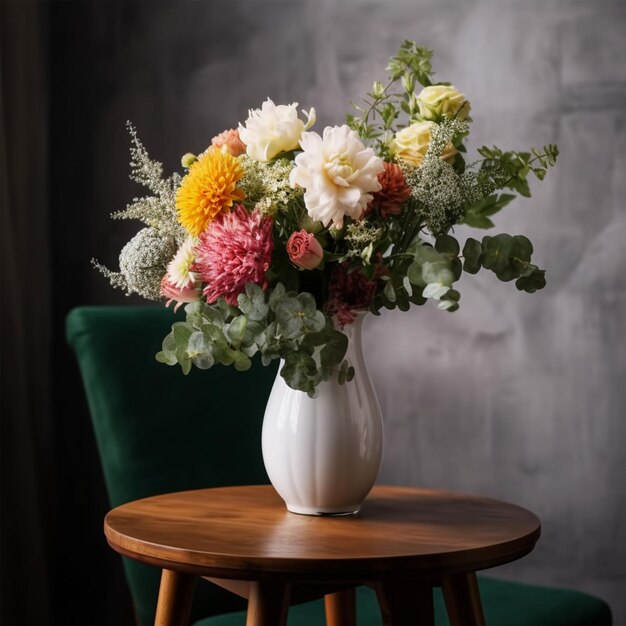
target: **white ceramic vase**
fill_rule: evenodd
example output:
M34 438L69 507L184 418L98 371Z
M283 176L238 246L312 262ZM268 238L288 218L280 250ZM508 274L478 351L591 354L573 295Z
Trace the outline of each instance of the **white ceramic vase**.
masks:
M262 433L262 447L264 463L271 482L290 512L311 515L338 515L356 513L374 484L381 466L383 445L383 426L381 412L363 357L361 334L365 313L360 313L354 323L344 327L343 332L348 336L349 344L346 356L355 370L354 379L340 386L335 377L320 384L318 397L310 398L306 393L290 389L278 372L266 407Z

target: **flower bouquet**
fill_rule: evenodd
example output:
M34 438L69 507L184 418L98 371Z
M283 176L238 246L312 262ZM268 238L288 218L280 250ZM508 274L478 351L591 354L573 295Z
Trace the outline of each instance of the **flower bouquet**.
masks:
M559 150L553 144L523 153L485 147L478 149L479 158L466 164L464 142L470 131L470 101L449 83L434 82L430 51L406 40L388 65L388 83L376 82L342 125L312 131L316 117L314 108L299 115L296 104L276 105L269 98L241 124L214 137L206 151L181 158L185 173L163 178L162 164L151 160L130 123L132 179L146 186L152 194L135 200L113 218L138 219L146 224L121 250L119 273L93 262L115 287L178 307L185 303L186 321L176 321L155 358L164 364L179 365L186 374L193 365L204 370L218 363L246 371L258 352L263 365L282 358L281 375L290 387L314 396L320 382L335 376L343 384L355 373L345 356L348 340L343 330L354 321L359 311L402 310L431 301L449 313L459 308L460 293L453 286L464 271L473 275L483 268L529 294L545 286L545 272L531 262L532 244L525 236L502 234L466 239L462 247L452 232L457 223L485 230L494 226L491 218L517 195L530 196L529 174L543 180L549 166L554 165Z

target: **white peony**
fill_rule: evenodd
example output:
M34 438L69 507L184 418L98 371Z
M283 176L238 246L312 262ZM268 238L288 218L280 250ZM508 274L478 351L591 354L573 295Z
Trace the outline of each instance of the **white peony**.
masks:
M337 229L342 227L345 214L358 221L361 217L372 197L371 193L382 189L377 175L384 171L383 161L375 155L374 151L363 144L357 132L345 125L324 128L323 138L314 132L303 132L300 142L303 152L295 157L295 166L290 175L291 187L299 186L305 189L304 200L309 215L313 220L320 221L327 227L331 222Z
M276 106L272 100L268 98L262 105L261 109L249 110L249 116L245 123L245 127L239 124L239 136L246 146L246 152L251 158L265 162L269 161L282 152L293 150L298 147L302 133L313 125L316 118L315 109L311 108L308 112L302 111L307 119L306 124L298 118L297 109L298 103Z

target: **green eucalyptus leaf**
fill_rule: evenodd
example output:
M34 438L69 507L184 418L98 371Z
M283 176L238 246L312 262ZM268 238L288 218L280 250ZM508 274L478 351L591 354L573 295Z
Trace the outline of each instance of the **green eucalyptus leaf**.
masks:
M409 296L404 292L397 292L397 298L396 305L398 309L404 312L408 311L410 308L410 303Z
M214 364L215 360L211 352L206 352L208 353L199 354L192 357L191 358L192 363L197 367L204 370L211 368Z
M322 313L317 310L315 300L313 296L306 291L295 296L287 296L280 301L276 307L276 320L280 330L286 338L294 339L307 332L317 332L324 327L326 320Z
M307 354L299 351L289 354L285 359L285 363L281 369L280 374L289 386L293 389L302 391L308 393L314 393L315 389L315 379L317 372L317 367L313 358Z
M385 297L392 303L396 302L396 293L394 288L393 281L386 282L383 292Z
M529 266L533 249L531 242L526 237L518 235L514 236L506 234L500 234L495 236L483 238L482 247L483 252L481 258L482 266L493 271L500 280L507 282L523 276Z
M236 351L233 357L233 365L237 371L246 371L250 368L252 364L250 359L244 352Z
M200 331L194 331L189 338L187 348L188 355L192 358L196 355L206 354L211 352L211 346L204 332Z
M411 303L420 306L424 305L428 300L423 295L423 289L418 290L414 290L413 295L409 299ZM424 283L424 287L426 286Z
M403 285L408 297L411 297L413 293L411 282L408 276L404 276L402 281Z
M192 327L185 322L177 322L173 324L172 329L173 336L177 347L184 345L186 347L187 344L191 335L194 331Z
M282 283L278 283L274 288L270 294L269 301L269 305L271 310L275 312L279 302L285 297L286 293L285 287Z
M162 343L162 351L170 353L175 353L177 348L177 344L173 332L170 332L164 339Z
M422 265L422 276L427 285L433 283L449 286L454 282L454 275L449 266L445 261L438 261L434 262L427 262Z
M265 299L265 293L261 287L254 283L247 283L245 287L245 293L238 294L238 304L240 309L250 320L257 321L265 319L269 311L269 307Z
M327 338L325 344L322 348L320 354L322 368L328 368L333 367L343 359L346 353L348 346L348 339L346 335L336 330L326 330Z
M454 257L457 257L460 251L460 247L458 242L455 238L450 235L446 234L442 234L437 237L435 244L435 248L439 253L447 255Z
M457 257L451 260L450 267L454 277L454 281L458 281L462 274L463 268L461 260Z
M475 274L479 271L481 264L482 246L480 242L472 238L468 238L463 249L463 255L464 259L463 266L464 271L471 274Z
M245 341L245 336L248 324L248 319L245 315L241 315L233 319L233 321L225 327L226 335L235 348L239 348Z
M423 287L427 284L422 277L422 266L419 262L414 261L409 267L407 271L407 276L412 285Z
M451 300L457 302L460 300L461 295L458 291L454 289L450 289L442 298L444 300Z
M522 276L517 280L515 284L518 289L529 293L533 293L536 291L544 288L546 284L545 275L545 270L539 270L538 268L534 268L530 274Z
M178 362L175 353L163 351L159 351L155 356L155 358L158 362L172 366Z
M345 361L344 361L341 366L339 370L337 379L339 385L343 385L346 381L346 377L347 367L345 367Z

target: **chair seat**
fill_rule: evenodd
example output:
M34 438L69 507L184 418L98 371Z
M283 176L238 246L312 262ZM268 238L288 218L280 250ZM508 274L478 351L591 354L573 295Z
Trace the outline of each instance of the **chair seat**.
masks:
M609 626L612 622L610 608L603 601L583 593L564 589L530 585L479 577L480 588L486 623L495 626L526 626L530 625L553 626ZM357 621L359 626L380 626L382 622L375 592L368 587L360 587L357 592ZM292 606L289 611L288 624L292 626L323 626L325 622L323 600ZM193 626L244 626L246 619L245 611L206 618L197 622ZM441 590L436 588L434 595L436 626L449 625Z

